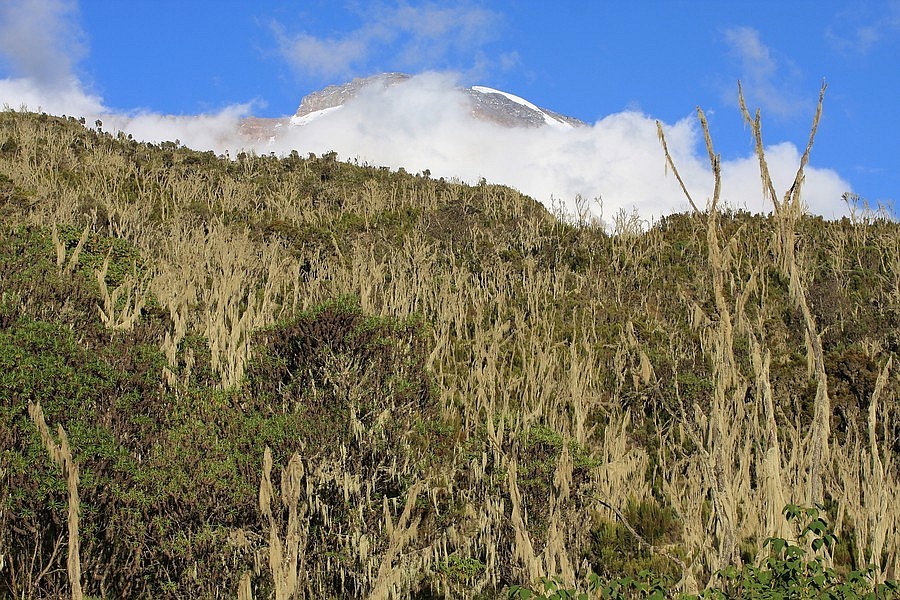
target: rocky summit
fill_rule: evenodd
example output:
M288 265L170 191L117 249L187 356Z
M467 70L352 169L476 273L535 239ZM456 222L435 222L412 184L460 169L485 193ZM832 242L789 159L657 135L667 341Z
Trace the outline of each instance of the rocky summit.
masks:
M259 141L276 138L281 127L301 127L325 114L341 107L371 86L390 87L408 82L413 76L405 73L391 72L353 80L339 85L331 85L307 95L303 98L295 114L291 117L275 118L248 117L241 123L241 130L250 140ZM522 98L512 94L484 86L474 86L467 88L459 88L470 107L471 114L474 118L508 127L541 127L548 126L563 129L584 126L585 122L538 106Z

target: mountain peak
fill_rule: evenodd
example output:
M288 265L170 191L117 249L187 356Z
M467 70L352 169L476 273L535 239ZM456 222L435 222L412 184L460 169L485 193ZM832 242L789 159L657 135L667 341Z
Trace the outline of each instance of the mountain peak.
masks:
M291 125L302 125L312 120L311 116L343 106L348 101L357 96L363 89L378 85L384 88L408 81L412 76L404 73L390 72L362 78L355 78L350 82L329 86L304 96L298 109L291 119Z
M330 85L303 97L297 111L291 117L278 119L248 118L242 122L241 129L246 137L258 141L275 139L281 127L302 127L332 112L339 110L365 90L377 86L383 89L404 84L413 79L412 75L399 72L386 72L367 77L356 78L343 84ZM586 125L583 121L548 110L514 94L481 85L469 87L456 87L457 91L461 93L468 105L471 116L475 119L511 128L529 128L550 127L558 129L569 129Z
M547 125L564 129L586 125L581 121L540 107L524 99L509 93L483 86L475 86L468 88L457 88L464 93L470 105L472 117L510 127L541 127ZM389 87L402 84L413 78L407 73L389 72L363 78L356 78L349 82L337 85L331 85L321 90L309 94L302 99L300 106L291 120L291 125L303 125L343 105L356 96L364 89L374 86Z

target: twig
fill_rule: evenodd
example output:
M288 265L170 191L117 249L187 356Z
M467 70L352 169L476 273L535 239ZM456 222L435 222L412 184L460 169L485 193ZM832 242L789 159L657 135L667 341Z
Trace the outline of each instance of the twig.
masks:
M778 201L776 192L769 173L767 162L765 156L761 132L761 118L759 108L756 112L755 117L751 117L745 101L740 80L738 84L739 103L741 111L746 122L750 125L755 142L755 149L759 162L759 166L764 196L768 196L774 204L774 211L777 216L780 212L781 206Z
M819 94L816 112L813 121L807 146L801 158L800 164L793 183L785 195L784 202L786 204L790 198L792 206L799 209L799 193L804 177L804 170L809 161L809 156L816 134L822 111L824 96L827 86L824 79Z
M660 120L655 123L657 124L658 137L663 147L667 163L667 164L672 170L685 195L694 211L699 214L701 212L695 204L680 175L669 152Z
M688 567L682 560L674 556L662 548L654 545L644 539L631 525L623 514L615 507L601 498L591 494L581 494L601 504L613 512L626 528L639 542L642 545L652 552L663 556L675 563L680 567L685 575L688 573Z
M46 449L55 463L59 466L66 481L68 493L68 549L67 570L70 583L72 600L82 600L80 548L79 529L79 515L80 503L78 491L79 475L79 470L70 447L67 435L62 425L58 425L58 435L61 441L57 444L52 437L46 423L40 403L33 404L29 401L28 410L29 414L39 431L40 436Z

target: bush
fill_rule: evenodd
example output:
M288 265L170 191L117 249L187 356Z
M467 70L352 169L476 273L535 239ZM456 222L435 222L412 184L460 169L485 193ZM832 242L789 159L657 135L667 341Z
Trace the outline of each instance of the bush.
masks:
M900 589L900 583L890 580L876 584L874 567L853 571L841 578L826 562L825 553L834 550L837 539L825 520L821 507L804 508L790 503L783 510L784 517L800 530L795 541L777 537L767 539L763 545L769 549L769 554L760 565L746 564L741 567L729 566L716 573L708 588L697 595L681 594L669 589L663 579L646 569L633 576L607 581L592 572L588 578L587 592L565 587L559 579L542 578L539 588L515 586L509 590L508 597L524 600L588 600L592 598L619 600L643 598L658 599L676 597L686 600L743 598L760 600L791 599L886 599L895 597Z

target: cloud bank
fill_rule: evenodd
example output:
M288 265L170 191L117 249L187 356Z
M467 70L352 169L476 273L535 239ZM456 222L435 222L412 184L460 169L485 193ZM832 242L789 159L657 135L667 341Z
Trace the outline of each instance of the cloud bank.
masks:
M0 80L0 105L86 118L89 124L100 118L106 131L124 131L143 141L179 140L189 147L234 155L241 150L280 154L336 151L342 159L418 172L428 169L434 177L453 178L473 183L481 179L514 187L550 207L573 211L579 196L592 203L594 214L610 225L619 211L635 212L646 221L689 207L673 175L667 172L654 118L634 110L611 114L589 126L565 130L553 128L510 128L474 118L454 75L427 72L392 87L370 86L339 110L333 110L300 127L281 127L275 140L249 141L240 134L241 119L250 113L251 105L235 105L210 114L179 116L113 110L84 88L72 71L83 45L72 16L75 5L61 0L14 0L0 9L0 56L13 67L14 77ZM436 41L459 37L461 45L482 41L493 14L469 10L445 13L431 4L420 10L403 5L382 13L358 35L363 49L391 34L382 32L391 24L408 23L416 27L401 31L407 38L404 46L412 55ZM670 152L696 203L702 206L712 192L713 182L705 150L693 114L664 127ZM748 156L722 161L724 203L755 212L769 212L772 207L763 202L756 157ZM808 167L803 198L811 211L831 219L847 213L840 196L852 187L834 171ZM767 148L771 176L779 192L791 185L799 159L799 150L791 143L778 143ZM349 37L328 42L306 39L323 53L334 51L337 68L350 63L359 51ZM747 56L759 54L763 78L769 75L767 55L752 31L734 31L734 40Z
M72 87L76 83L73 74L74 65L87 53L83 33L75 20L77 6L74 1L62 0L5 0L0 6L0 57L10 66L13 73L31 80L38 88L47 89Z
M606 117L589 126L565 130L553 128L510 128L472 118L465 96L450 75L424 74L392 87L372 86L339 110L331 111L301 127L292 128L257 150L285 153L291 149L320 153L335 150L341 158L415 171L431 170L432 176L455 177L472 183L481 178L510 185L549 206L558 200L571 210L578 195L590 200L601 197L603 217L609 223L618 211L637 211L645 220L690 208L672 174L667 170L654 119L639 112L620 112ZM675 123L664 125L668 145L678 168L696 202L702 205L712 192L713 180L700 133L693 114ZM772 207L763 202L757 158L750 156L723 161L723 200L732 207L768 213ZM811 211L831 218L845 214L841 194L852 187L833 171L811 167L806 170L805 200ZM784 190L792 183L801 154L792 143L779 143L766 149L772 177L777 190Z
M76 89L48 95L25 79L0 81L0 102L16 107L23 103L52 112L103 119L105 130L130 132L136 139L156 142L176 139L193 148L234 155L241 150L280 154L336 151L341 159L417 172L429 169L432 175L476 183L480 178L512 186L552 208L556 204L573 211L577 195L589 200L602 199L592 210L610 224L618 211L636 211L645 221L690 208L671 172L667 172L654 118L634 111L615 113L585 127L563 130L552 128L510 128L473 118L465 96L452 76L444 74L422 74L396 86L371 86L338 110L331 111L300 127L281 127L277 139L252 143L238 135L240 119L249 112L250 105L236 105L212 114L179 117L152 113L124 114L108 110L99 100ZM664 124L668 147L695 201L701 206L711 194L713 181L701 135L692 114L673 124ZM732 207L767 213L772 207L763 201L756 157L749 156L723 161L723 201ZM811 212L833 219L847 213L840 196L852 187L832 170L807 167L803 198ZM792 181L801 155L795 144L783 142L766 148L770 169L777 191L785 191Z

